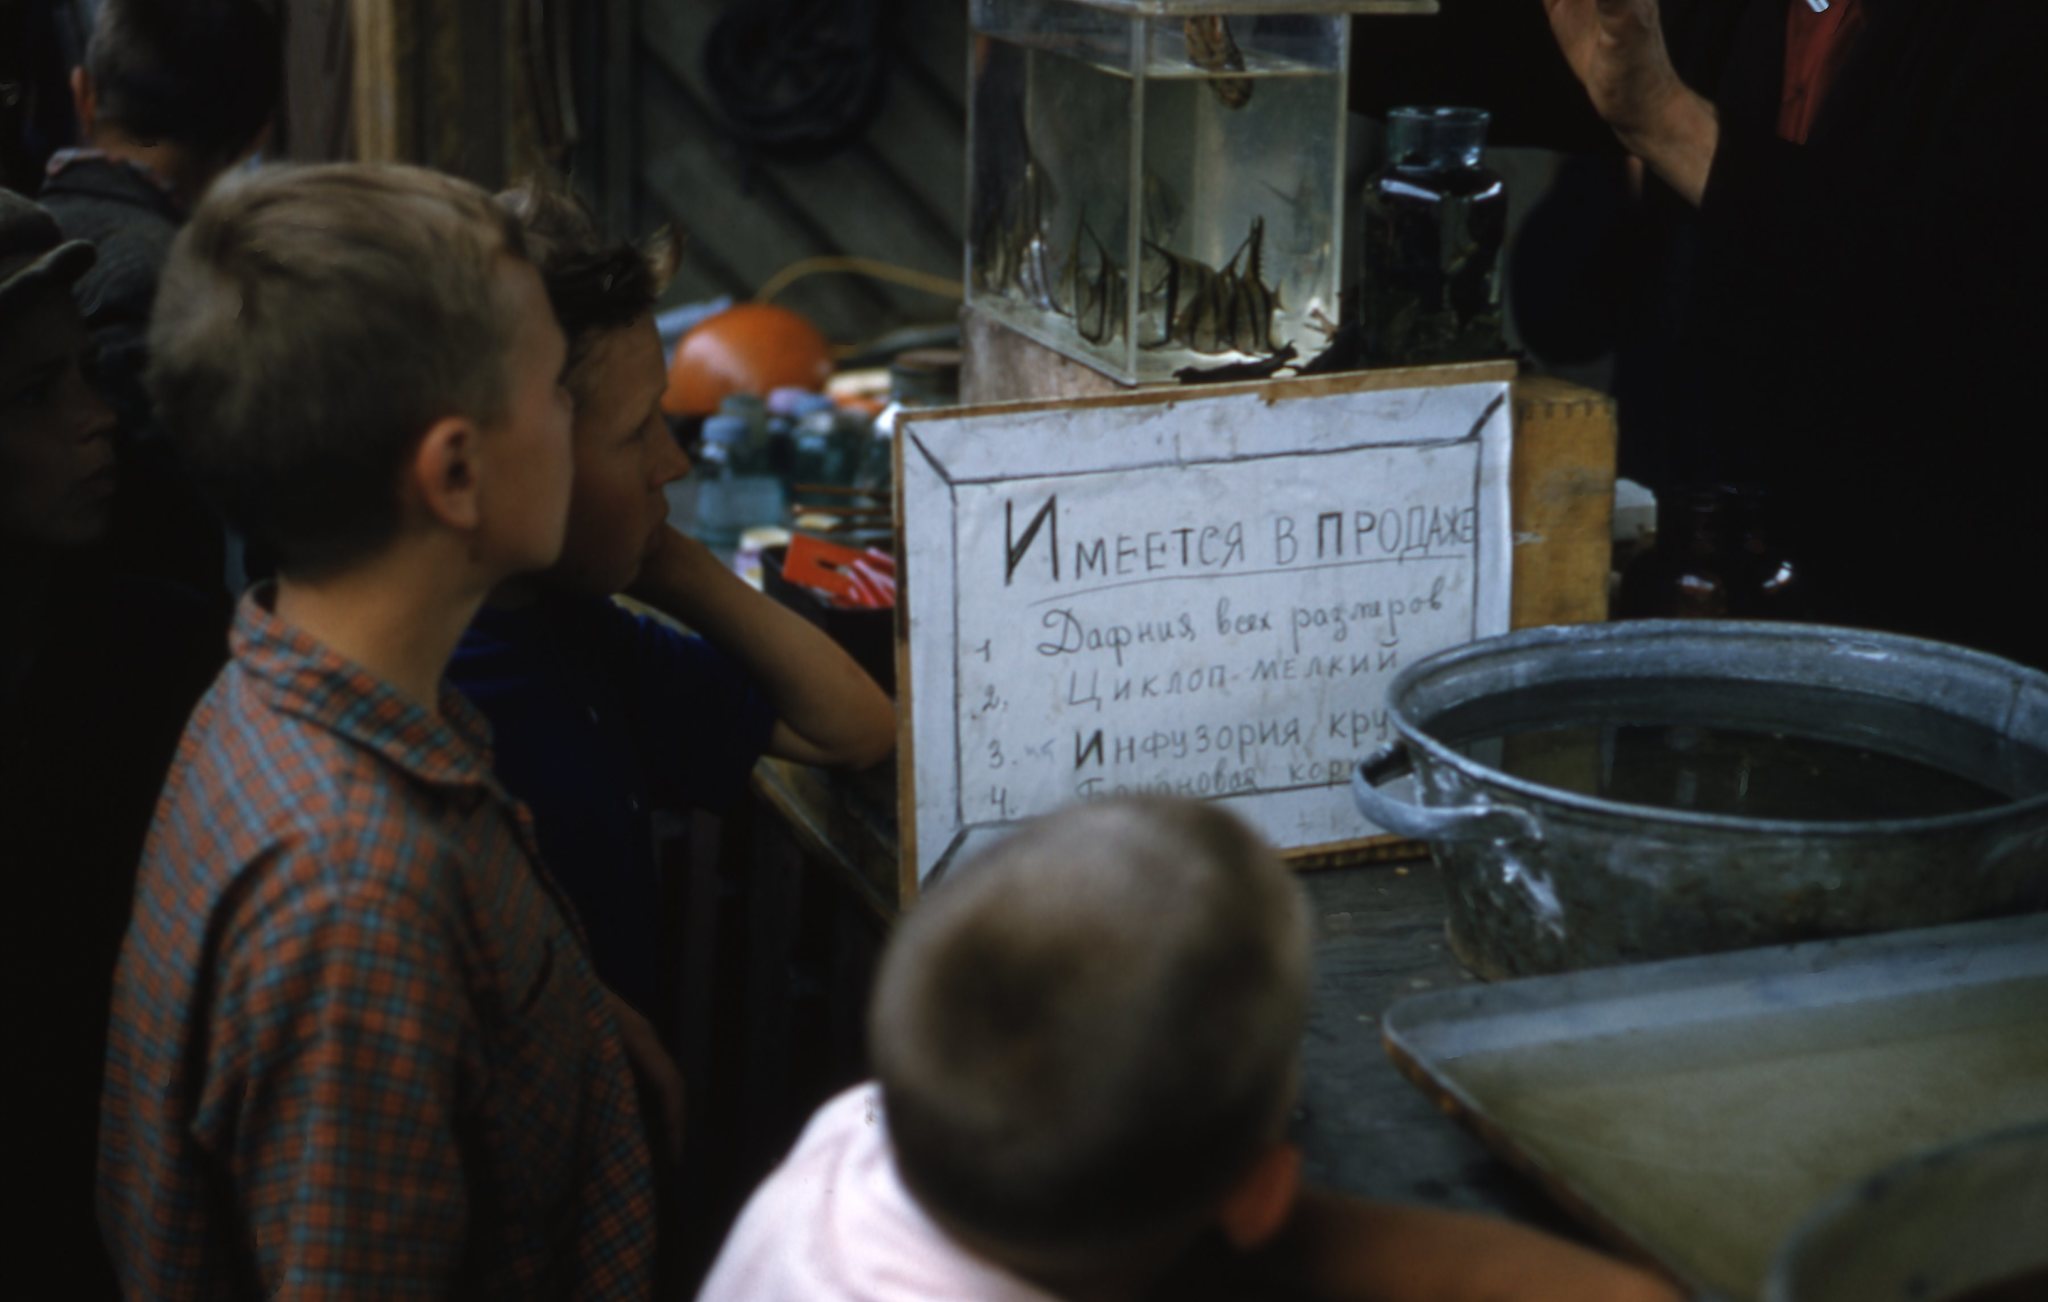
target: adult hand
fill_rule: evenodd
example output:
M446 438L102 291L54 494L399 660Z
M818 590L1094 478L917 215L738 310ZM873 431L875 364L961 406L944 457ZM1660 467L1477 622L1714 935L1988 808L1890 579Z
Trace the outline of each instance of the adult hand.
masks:
M682 1161L685 1111L685 1088L682 1074L661 1044L653 1024L614 993L610 1002L643 1103L653 1105L648 1120L651 1137L660 1153L674 1166Z
M1587 90L1599 115L1624 136L1649 122L1669 96L1684 89L1672 66L1663 36L1657 0L1543 0L1550 24L1570 67Z
M1643 160L1692 203L1700 202L1719 133L1712 105L1684 85L1672 65L1661 26L1658 0L1543 0L1551 27L1571 69L1586 89L1598 114L1614 129L1624 147Z

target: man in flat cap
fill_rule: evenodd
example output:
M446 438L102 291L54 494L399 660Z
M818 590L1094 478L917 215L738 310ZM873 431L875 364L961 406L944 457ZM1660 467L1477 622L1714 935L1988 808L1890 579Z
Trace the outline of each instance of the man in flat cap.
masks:
M95 553L107 530L116 478L115 416L92 386L94 348L72 296L73 283L95 263L91 244L65 240L45 209L0 189L0 863L6 866L0 949L5 954L11 1086L20 1092L4 1156L28 1194L18 1230L43 1279L65 1272L53 1296L90 1299L114 1295L93 1215L97 1106L113 961L125 923L141 840L186 714L224 658L223 631L203 606L162 584L111 578Z

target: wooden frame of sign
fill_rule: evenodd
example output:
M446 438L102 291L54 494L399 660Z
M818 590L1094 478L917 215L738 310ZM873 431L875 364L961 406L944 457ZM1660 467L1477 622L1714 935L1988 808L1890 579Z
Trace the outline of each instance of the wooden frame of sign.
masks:
M1354 762L1390 735L1383 693L1397 669L1438 649L1508 630L1512 557L1509 510L1512 362L1474 364L1192 388L1144 389L1104 397L905 412L895 438L897 545L902 569L897 611L900 898L907 904L926 881L1020 821L1072 801L1129 791L1163 791L1222 801L1304 865L1386 844L1352 808L1347 782Z

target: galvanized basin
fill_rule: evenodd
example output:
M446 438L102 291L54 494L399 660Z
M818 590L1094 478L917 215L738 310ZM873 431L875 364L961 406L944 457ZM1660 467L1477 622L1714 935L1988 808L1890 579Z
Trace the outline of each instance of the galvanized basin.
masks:
M1384 829L1428 841L1446 882L1451 941L1462 962L1486 977L1511 976L1941 923L2048 907L2048 676L1982 653L1917 639L1821 626L1703 621L1648 621L1527 630L1440 653L1398 674L1386 698L1397 739L1362 762L1352 786L1363 815ZM1752 697L1761 691L1775 703L1762 710L1801 715L1793 732L1962 775L1999 793L1991 804L1964 812L1851 820L1745 816L1612 800L1488 763L1485 744L1457 749L1454 722L1491 713L1513 715L1531 700L1568 718L1577 694L1593 703L1635 692L1680 702L1687 717L1707 703L1744 727L1775 728ZM1412 767L1419 804L1398 798L1381 786Z

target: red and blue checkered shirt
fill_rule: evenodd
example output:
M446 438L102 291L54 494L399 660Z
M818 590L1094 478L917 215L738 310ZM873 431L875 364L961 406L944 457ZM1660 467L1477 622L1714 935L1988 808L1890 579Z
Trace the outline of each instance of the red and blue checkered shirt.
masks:
M116 982L101 1119L99 1216L126 1293L149 1298L409 1296L643 1298L652 1291L656 1228L651 1155L621 1038L569 912L539 866L528 816L490 777L489 728L456 692L445 693L438 718L279 619L254 595L240 607L228 665L191 718L150 831Z

